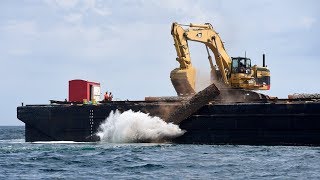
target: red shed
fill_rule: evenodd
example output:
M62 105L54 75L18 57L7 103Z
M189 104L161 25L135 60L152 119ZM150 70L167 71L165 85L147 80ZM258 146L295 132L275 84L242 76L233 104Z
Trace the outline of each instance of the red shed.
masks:
M100 83L95 82L91 82L83 80L75 79L77 80L70 80L69 83L69 101L72 102L81 102L85 99L89 101L95 99L96 101L100 101Z

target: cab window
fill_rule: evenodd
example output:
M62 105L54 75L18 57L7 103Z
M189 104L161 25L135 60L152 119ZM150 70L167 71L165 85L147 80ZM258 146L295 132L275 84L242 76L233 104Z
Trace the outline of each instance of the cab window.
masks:
M252 60L248 59L246 61L246 68L250 68L251 66L251 61Z
M248 74L251 73L251 61L250 59L240 58L236 58L232 59L232 72L237 73L244 73Z
M232 62L232 71L236 73L238 72L238 59L233 59Z

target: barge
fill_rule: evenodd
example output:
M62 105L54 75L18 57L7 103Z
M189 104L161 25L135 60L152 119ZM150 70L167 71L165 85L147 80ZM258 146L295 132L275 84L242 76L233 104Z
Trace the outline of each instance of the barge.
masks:
M246 103L241 103L211 102L204 106L180 123L180 128L186 131L183 135L172 140L173 143L212 144L234 144L257 145L309 145L320 146L320 101L316 99L275 99ZM52 103L48 105L29 105L17 107L17 115L18 119L25 123L25 139L27 142L42 141L68 141L91 142L99 141L99 138L95 135L99 128L99 125L104 122L109 115L111 111L119 110L121 112L128 110L139 111L148 113L152 116L159 116L164 118L166 110L177 108L182 103L179 101L160 101L112 101L94 105L95 104Z

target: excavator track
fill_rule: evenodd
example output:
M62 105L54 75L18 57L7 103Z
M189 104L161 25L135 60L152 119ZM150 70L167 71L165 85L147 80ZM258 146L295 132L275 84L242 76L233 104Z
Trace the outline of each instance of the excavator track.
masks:
M221 102L240 103L245 103L259 101L266 101L270 98L267 95L259 93L252 91L240 89L220 89L220 95L214 100L217 101Z
M220 95L216 97L214 101L218 102L233 103L243 103L259 101L259 102L264 101L268 101L266 100L271 99L267 95L253 91L254 90L248 90L236 88L233 88L225 84L221 81L217 80L214 80L213 82L219 90L220 91Z

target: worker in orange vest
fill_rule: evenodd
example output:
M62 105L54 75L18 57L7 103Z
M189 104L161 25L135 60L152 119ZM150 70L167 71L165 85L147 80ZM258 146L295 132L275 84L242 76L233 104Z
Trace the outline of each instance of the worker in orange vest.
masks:
M104 96L104 101L109 101L109 97L110 98L107 91L106 92Z

